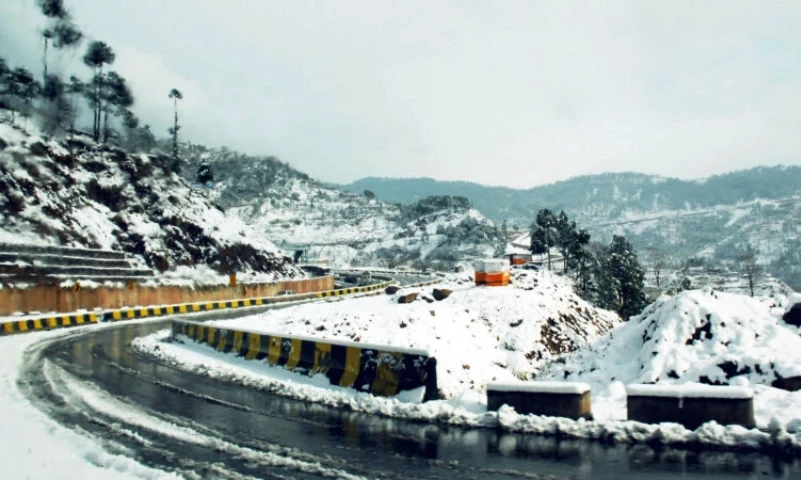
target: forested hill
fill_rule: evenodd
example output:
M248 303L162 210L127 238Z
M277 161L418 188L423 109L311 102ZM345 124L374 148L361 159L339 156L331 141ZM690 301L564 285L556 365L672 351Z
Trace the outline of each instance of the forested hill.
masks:
M467 197L480 212L497 222L507 219L533 218L539 209L546 207L559 211L563 209L576 215L601 215L615 217L625 211L650 212L665 210L683 210L735 204L760 199L778 199L797 194L801 188L801 166L760 167L718 175L702 180L684 180L633 173L610 173L576 177L571 179L529 189L515 189L457 181L439 181L428 178L413 178L399 179L368 177L340 187L359 194L365 190L373 191L379 199L390 202L409 203L431 195L457 195Z

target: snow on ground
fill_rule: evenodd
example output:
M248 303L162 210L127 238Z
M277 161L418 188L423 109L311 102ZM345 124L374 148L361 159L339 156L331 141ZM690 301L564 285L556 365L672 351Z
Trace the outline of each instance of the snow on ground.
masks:
M757 426L767 428L774 418L790 431L801 431L801 392L788 392L771 386L777 379L801 376L801 329L784 323L781 318L787 299L755 298L708 289L684 291L675 297L662 297L643 312L590 347L579 350L547 365L541 378L585 382L592 386L594 417L601 419L625 419L625 384L667 384L698 383L752 387L755 392L755 410Z
M621 325L614 314L593 308L574 295L570 283L548 272L516 272L513 287L474 287L465 276L450 275L444 284L454 292L442 302L424 300L432 287L401 290L398 294L327 304L309 304L216 324L268 333L301 335L427 349L438 359L438 379L443 399L419 404L417 391L398 398L380 398L361 392L329 385L325 378L308 378L262 362L246 361L183 338L176 342L167 341L168 331L136 340L133 347L195 373L215 377L301 399L389 417L477 427L500 427L504 430L596 440L755 449L776 448L801 452L801 394L782 391L766 385L775 374L795 374L800 339L777 319L782 303L708 291L686 292L673 299L664 298L629 323ZM678 424L649 425L625 420L625 384L652 381L671 382L697 380L702 374L720 380L725 377L717 362L734 357L743 359L738 365L752 365L752 373L739 375L730 384L754 388L758 423L762 430L708 423L691 432ZM521 415L505 405L498 413L486 411L485 384L492 382L509 382L532 378L555 381L580 381L592 385L594 421ZM708 322L712 337L698 340L697 344L684 345L697 329L703 333ZM396 304L397 295L418 291L418 301L411 304ZM669 379L670 370L681 372L678 379ZM763 374L756 373L756 365L764 365Z
M172 479L180 477L146 467L125 456L108 453L87 433L70 430L62 426L31 405L18 386L20 379L19 372L24 352L35 343L56 337L71 334L82 328L104 328L102 326L72 328L68 331L53 331L6 337L0 337L0 349L3 353L3 360L0 364L0 410L2 414L2 430L0 434L0 462L3 466L3 478L25 479L59 479L74 478L106 480L141 479Z
M572 284L549 272L518 271L511 287L475 287L468 274L452 276L443 285L402 290L391 296L385 295L336 303L322 309L319 304L308 304L289 309L275 310L260 315L215 323L226 326L267 332L319 337L426 350L438 359L438 381L441 394L448 398L468 390L481 390L487 382L531 378L536 374L541 360L584 346L616 325L619 319L615 314L597 309L580 299L572 290ZM433 288L453 288L453 292L447 299L437 302L430 295ZM418 299L410 304L398 304L398 297L418 291Z

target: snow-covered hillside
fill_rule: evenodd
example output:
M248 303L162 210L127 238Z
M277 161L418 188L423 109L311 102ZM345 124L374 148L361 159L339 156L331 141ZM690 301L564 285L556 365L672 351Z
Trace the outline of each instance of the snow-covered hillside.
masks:
M45 244L122 250L158 272L174 271L178 267L189 268L210 267L219 272L270 272L278 276L299 276L303 274L263 235L258 235L240 220L214 207L203 193L192 190L183 180L169 170L169 158L157 155L130 155L117 148L100 145L83 136L58 141L45 139L34 127L22 128L0 120L0 242Z
M770 415L779 415L786 406L801 407L801 392L786 392L773 387L782 386L785 379L801 376L801 328L787 324L780 318L789 302L783 296L758 298L706 289L683 292L674 297L663 297L624 325L611 331L599 341L550 363L545 367L542 378L586 382L592 386L594 411L618 419L625 410L624 384L640 383L676 384L690 382L718 385L752 386L756 390L757 422L764 427L770 420ZM788 421L801 417L801 411L786 411Z
M621 322L616 314L593 307L575 294L572 282L549 272L516 271L510 287L476 287L469 274L452 275L437 287L452 289L451 296L441 301L435 301L431 295L433 287L403 289L392 295L352 300L324 305L310 304L268 312L252 317L216 322L221 325L267 332L335 339L428 350L438 360L437 371L440 394L446 398L484 390L487 382L534 378L544 360L585 347ZM398 298L417 291L418 299L410 304L398 304Z
M526 230L539 209L563 210L583 228L587 228L596 240L607 243L613 234L625 235L638 250L655 249L679 264L692 257L707 258L717 264L734 263L751 247L756 251L758 262L768 271L797 290L801 289L801 202L801 166L774 166L738 171L694 181L659 177L634 173L610 173L582 176L525 190L486 186L465 182L445 182L419 178L396 179L367 178L342 187L351 191L373 190L380 200L410 202L436 191L445 194L466 196L484 215L498 223L505 221L511 231Z
M503 251L505 240L498 229L461 197L433 196L408 206L385 203L363 195L340 191L322 184L272 157L252 157L224 149L210 149L197 145L183 145L183 153L188 163L185 173L190 177L202 162L208 162L216 178L211 194L221 206L287 250L306 249L310 261L325 261L332 265L375 266L409 265L448 268L460 261L489 256Z

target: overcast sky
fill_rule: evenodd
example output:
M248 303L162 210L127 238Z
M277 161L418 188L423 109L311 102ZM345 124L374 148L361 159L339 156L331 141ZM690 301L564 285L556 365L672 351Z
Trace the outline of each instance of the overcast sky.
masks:
M91 38L108 42L118 55L113 67L131 82L137 101L134 111L164 137L173 115L167 92L175 86L185 94L179 108L184 134L191 141L277 157L322 181L347 182L366 176L399 177L425 176L525 188L585 174L613 171L633 171L685 178L696 178L762 164L801 165L801 1L500 1L459 1L65 0L77 24ZM1 0L0 54L13 64L41 71L41 39L36 33L45 23L33 0ZM89 75L81 60L85 44L52 60L52 68Z

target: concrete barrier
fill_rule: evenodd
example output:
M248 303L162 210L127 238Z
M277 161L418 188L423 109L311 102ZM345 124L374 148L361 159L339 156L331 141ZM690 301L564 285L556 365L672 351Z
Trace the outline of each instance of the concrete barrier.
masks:
M206 344L221 352L231 353L249 360L264 361L274 366L281 366L294 372L312 376L319 374L324 375L331 384L368 392L377 396L393 396L404 391L425 388L424 401L438 399L438 393L435 358L429 356L426 351L321 339L229 329L201 323L175 320L172 324L172 337L185 336L197 342Z
M200 302L132 308L124 308L97 312L75 313L64 315L52 314L39 317L8 321L0 324L0 335L4 335L77 326L100 321L109 322L132 319L201 312L223 309L230 309L269 305L295 301L327 298L358 294L380 294L389 283L381 283L374 285L291 295L250 298L242 298L233 300Z
M513 382L511 383L491 383L487 385L487 408L491 411L496 411L504 404L511 406L519 413L563 417L574 419L583 418L592 419L591 404L591 394L589 385L583 383L565 382Z
M698 385L630 385L626 387L628 419L646 423L672 422L681 424L689 429L694 429L707 422L713 420L722 425L735 424L748 428L755 427L753 400L753 389L742 387Z

